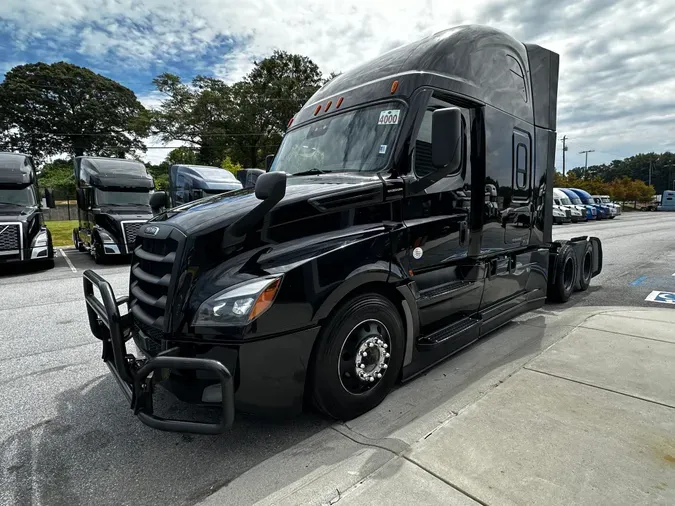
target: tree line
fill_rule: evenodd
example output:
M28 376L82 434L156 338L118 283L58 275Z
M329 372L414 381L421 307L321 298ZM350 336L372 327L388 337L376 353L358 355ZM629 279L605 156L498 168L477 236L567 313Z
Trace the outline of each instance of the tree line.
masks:
M40 165L55 156L112 156L140 158L148 150L144 140L155 137L162 142L181 141L185 146L173 150L161 165L145 164L161 186L165 186L170 163L192 163L224 167L233 171L241 167L263 167L265 155L276 151L290 119L321 86L336 75L323 76L318 66L310 58L276 50L272 55L254 63L251 71L239 82L228 84L219 79L199 75L186 84L178 75L164 73L153 79L154 89L163 96L160 105L152 110L144 107L132 90L113 80L89 69L65 62L48 64L40 62L16 66L9 71L0 85L0 151L15 151L32 155ZM40 177L66 192L74 187L71 159L59 158L43 166Z
M655 190L653 186L648 185L643 181L639 179L632 179L627 176L623 176L607 182L597 175L590 177L579 177L575 171L571 171L565 176L558 172L555 173L554 184L555 187L569 188L576 188L584 190L593 195L609 195L611 199L617 202L649 202L655 194Z
M578 182L593 181L592 185L606 184L604 194L609 193L609 189L615 181L623 181L617 188L624 186L626 180L639 180L653 187L656 194L661 194L666 190L675 189L675 154L670 152L658 153L650 153L639 154L620 160L614 160L610 163L590 166L586 169L582 167L577 167L567 172L567 176L574 178ZM637 199L627 198L628 201Z

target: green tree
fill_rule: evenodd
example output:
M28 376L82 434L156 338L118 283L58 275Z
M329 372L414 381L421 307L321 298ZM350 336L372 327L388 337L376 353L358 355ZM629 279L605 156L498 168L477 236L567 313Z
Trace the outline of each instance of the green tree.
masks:
M290 119L325 81L317 65L308 58L276 50L270 57L254 63L254 68L243 80L233 85L228 85L218 79L197 76L188 87L177 75L163 74L152 80L156 87L166 97L153 115L152 129L164 142L180 140L197 147L197 163L218 166L226 156L245 167L256 167L262 165L265 155L276 151Z
M223 169L227 170L236 176L237 172L242 169L241 165L232 161L229 156L226 156L221 165Z
M58 159L46 164L41 168L38 179L40 187L44 189L49 189L56 190L61 194L56 196L64 198L68 197L73 198L75 194L76 185L72 160L62 159Z
M171 150L164 161L169 165L179 164L188 165L194 165L198 163L197 159L197 155L193 148L185 147L181 147Z
M218 166L227 148L229 139L228 135L233 129L234 104L230 86L217 79L200 76L195 77L190 86L184 84L178 76L166 73L155 78L153 82L157 89L166 96L157 110L153 113L152 130L164 142L179 140L196 146L196 163Z
M8 72L0 86L0 115L2 119L0 140L3 149L27 152L39 160L62 153L71 153L77 156L86 154L113 155L145 149L142 139L148 135L150 115L131 90L114 81L85 68L64 62L49 64L41 62L17 66Z

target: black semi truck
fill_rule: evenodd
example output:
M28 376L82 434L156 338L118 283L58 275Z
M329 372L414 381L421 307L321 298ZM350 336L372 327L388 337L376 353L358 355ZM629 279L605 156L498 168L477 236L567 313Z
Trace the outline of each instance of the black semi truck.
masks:
M97 264L114 255L130 255L138 230L153 214L150 204L151 193L154 189L154 181L141 162L117 158L80 156L73 159L75 176L79 225L73 232L73 242L76 248L83 252L89 251Z
M54 267L54 250L50 231L46 228L42 211L42 202L36 170L32 158L28 155L14 153L0 152L0 265L11 262L40 262L49 268ZM56 207L50 190L45 190L45 202L50 209Z
M546 300L565 302L575 290L585 290L602 268L602 248L598 238L579 237L564 241L552 241L552 207L559 55L536 45L520 43L501 31L478 25L449 29L387 53L333 79L317 92L294 118L268 171L259 177L255 187L197 201L160 214L139 230L135 245L128 296L116 299L109 283L91 270L84 272L84 290L91 330L102 343L103 358L129 399L133 411L144 423L162 430L217 433L232 425L235 411L296 412L311 404L333 418L349 420L379 405L396 382L412 378L523 313L543 306ZM223 416L217 423L167 419L153 412L153 391L159 383L183 401L218 406ZM133 338L142 356L131 355L124 344ZM95 285L101 291L101 301L93 295Z
M174 207L212 195L221 194L233 190L242 189L243 185L232 173L222 168L196 165L186 165L174 164L169 169L169 191L170 207Z

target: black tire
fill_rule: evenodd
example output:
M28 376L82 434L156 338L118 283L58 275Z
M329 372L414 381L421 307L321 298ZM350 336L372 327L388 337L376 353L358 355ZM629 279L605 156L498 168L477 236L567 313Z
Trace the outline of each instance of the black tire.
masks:
M52 269L55 267L55 263L54 259L50 259L45 261L44 260L43 266L45 269L46 270Z
M577 283L577 276L578 268L575 253L571 246L566 244L559 250L555 271L555 281L549 283L547 296L550 301L561 303L568 301Z
M105 258L102 245L96 238L94 238L91 245L91 250L94 261L96 264L100 265L104 264Z
M593 264L592 263L593 248L590 242L587 242L582 257L581 265L578 266L578 278L577 289L580 291L586 291L590 284L592 277Z
M396 307L386 298L374 292L357 296L340 305L333 313L322 330L314 349L309 375L312 402L320 411L333 418L345 421L355 418L379 405L388 394L397 380L402 366L405 345L403 324ZM358 350L368 354L364 359ZM373 379L364 380L372 374Z

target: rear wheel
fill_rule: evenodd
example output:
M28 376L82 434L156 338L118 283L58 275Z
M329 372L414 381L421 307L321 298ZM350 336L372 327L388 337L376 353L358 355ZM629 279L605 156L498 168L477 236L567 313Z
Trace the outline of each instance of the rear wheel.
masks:
M312 400L315 406L327 415L340 420L350 420L376 407L387 395L396 381L403 361L404 345L404 330L398 311L390 301L379 294L372 293L357 296L343 304L336 310L324 327L315 348L309 376Z
M577 273L578 269L574 249L570 246L566 244L560 249L555 269L555 277L553 282L549 282L548 291L547 295L549 300L555 302L566 302L570 297L573 291L577 281Z
M579 267L579 278L578 282L577 287L580 291L586 291L590 284L592 276L592 262L593 248L590 242L586 242L581 264Z

